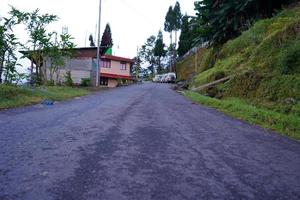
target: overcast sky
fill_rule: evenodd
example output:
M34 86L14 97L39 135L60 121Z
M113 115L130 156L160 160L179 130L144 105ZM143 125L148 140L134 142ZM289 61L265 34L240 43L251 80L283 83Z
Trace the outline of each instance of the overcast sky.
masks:
M102 34L106 23L110 23L112 31L112 35L114 43L113 52L116 55L126 57L134 57L136 54L137 47L142 45L150 35L157 35L159 29L163 29L164 19L169 6L171 5L175 5L176 0L102 0L102 10L101 33ZM98 10L99 0L87 0L83 1L79 0L74 1L68 0L0 0L0 16L5 16L10 9L9 4L23 11L31 11L34 9L39 8L42 13L56 14L60 19L48 28L49 31L56 31L61 32L63 26L67 26L70 34L75 38L75 42L79 48L89 44L88 40L88 36L91 32L95 36L96 27L98 16ZM181 6L182 14L186 13L190 15L194 15L194 0L179 0ZM26 41L26 32L23 31L24 27L19 27L16 32L19 37L22 41ZM168 45L169 39L168 34L165 34L165 41Z

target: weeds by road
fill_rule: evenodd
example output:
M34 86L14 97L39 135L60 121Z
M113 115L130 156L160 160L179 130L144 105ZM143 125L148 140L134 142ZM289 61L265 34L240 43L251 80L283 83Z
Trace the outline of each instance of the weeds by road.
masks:
M52 86L32 87L28 87L8 85L0 85L0 109L4 109L28 105L35 104L47 99L54 101L60 101L74 97L86 95L91 92L87 89L76 88L61 86Z
M246 121L252 124L256 124L260 125L265 128L269 129L274 130L293 139L300 140L300 117L293 114L285 114L257 107L239 99L233 98L222 100L217 99L208 97L197 93L188 91L183 94L193 101L197 103L215 108L220 111L224 112L232 116Z

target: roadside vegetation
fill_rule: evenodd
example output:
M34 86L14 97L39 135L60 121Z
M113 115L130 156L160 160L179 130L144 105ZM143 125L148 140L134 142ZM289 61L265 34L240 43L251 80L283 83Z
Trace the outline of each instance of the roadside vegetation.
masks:
M300 4L292 0L288 6L287 1L277 2L260 5L268 5L268 10L258 9L245 20L242 15L252 10L251 3L243 8L244 12L237 15L235 20L237 24L230 24L221 28L215 29L211 26L222 26L212 23L220 23L214 20L220 14L217 10L224 9L221 15L225 15L231 13L226 9L232 6L233 10L239 7L232 5L217 5L213 0L206 0L195 4L198 9L198 34L196 34L195 41L206 42L206 44L177 63L178 80L187 80L190 91L184 94L197 103L213 107L230 115L278 132L298 140L300 139L300 16ZM212 13L211 9L217 9L215 14L207 18L202 15L205 11ZM225 81L212 85L208 84L227 77ZM282 11L278 11L282 5L287 6ZM248 23L248 28L242 25ZM202 7L201 3L207 6ZM205 24L210 26L209 29Z
M48 26L59 19L57 15L43 14L37 9L30 12L26 12L19 10L12 6L6 16L0 17L0 109L10 108L38 103L45 101L59 101L78 96L90 94L92 83L91 79L82 79L80 85L75 85L72 79L71 72L67 71L64 76L64 80L58 80L62 76L61 71L66 69L65 64L66 58L71 58L74 54L73 50L75 46L72 36L65 30L60 34L48 31ZM112 45L111 34L109 25L107 25L101 41L101 53L105 52ZM18 68L22 67L19 63L19 56L16 55L18 51L22 53L24 58L29 58L31 63L27 73L20 73ZM17 28L23 28L27 33L26 41L22 43L14 33ZM45 68L49 65L49 69ZM22 85L25 81L26 84ZM46 57L49 59L44 59Z
M188 91L183 94L193 101L202 105L209 106L214 108L227 114L239 119L244 120L252 124L259 125L267 129L273 130L277 132L297 140L300 140L300 116L293 114L285 114L275 111L267 109L263 107L259 107L252 103L248 101L238 98L234 98L218 99L205 96L195 92Z
M44 86L34 87L10 85L6 85L2 84L0 87L0 109L4 109L34 104L42 102L43 100L60 101L79 96L87 95L91 92L87 89L78 88L63 86L65 87L59 86Z

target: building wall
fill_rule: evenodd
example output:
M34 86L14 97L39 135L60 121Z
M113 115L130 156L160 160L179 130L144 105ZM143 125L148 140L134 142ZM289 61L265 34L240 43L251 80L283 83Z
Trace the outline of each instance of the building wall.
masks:
M71 71L71 75L72 79L75 84L80 84L82 78L91 78L92 70L92 59L87 57L88 58L80 58L66 59L65 62L65 66L58 72L60 73L54 73L53 76L53 80L57 81L57 74L58 76L58 81L59 83L63 83L65 80L65 76L67 71ZM49 81L50 79L50 73L49 69L50 65L49 66L50 61L48 59L46 63L47 65L47 77Z
M115 79L109 79L108 82L108 87L116 87L118 85L118 81Z
M112 59L111 64L111 68L107 68L101 67L101 70L100 68L101 73L117 74L118 75L130 76L130 64L128 63L126 63L126 70L121 70L120 66L121 64L121 62L119 61L113 61Z

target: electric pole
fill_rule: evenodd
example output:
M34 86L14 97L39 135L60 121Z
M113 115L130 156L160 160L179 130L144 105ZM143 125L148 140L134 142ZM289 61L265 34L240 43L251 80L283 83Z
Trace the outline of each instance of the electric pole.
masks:
M101 60L100 53L100 33L101 17L101 5L102 1L100 0L99 1L99 12L98 27L98 33L97 48L97 62L96 77L96 87L100 86L99 85L100 77L100 64Z

